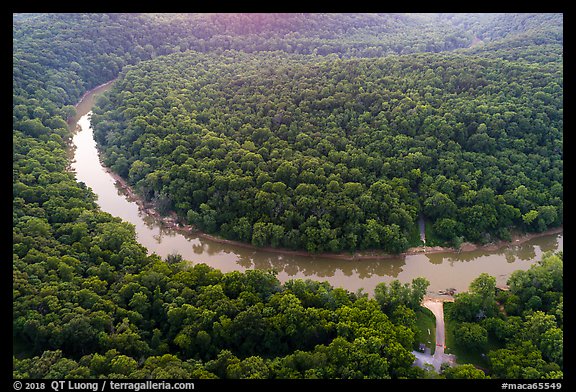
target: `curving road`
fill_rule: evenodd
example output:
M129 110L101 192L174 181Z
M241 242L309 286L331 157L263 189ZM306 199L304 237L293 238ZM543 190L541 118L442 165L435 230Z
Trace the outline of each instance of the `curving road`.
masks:
M443 362L449 362L452 366L455 362L455 356L453 355L444 353L445 347L445 328L444 321L443 300L428 299L423 302L423 306L431 310L436 319L436 347L434 355L413 351L413 353L416 357L415 364L423 368L425 364L431 364L437 372L440 372L440 368Z

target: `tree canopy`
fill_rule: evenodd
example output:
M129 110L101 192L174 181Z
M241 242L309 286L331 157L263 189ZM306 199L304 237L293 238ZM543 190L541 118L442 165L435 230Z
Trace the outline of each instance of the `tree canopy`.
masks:
M508 238L513 227L526 231L541 231L562 224L562 150L562 106L562 67L514 62L455 54L422 54L371 59L324 59L273 52L246 53L228 50L222 54L189 52L163 56L125 69L106 100L101 101L93 117L95 137L104 150L104 163L120 172L148 201L163 197L168 206L202 230L256 245L304 249L311 252L376 249L398 254L416 241L410 236L421 212L430 220L439 238L449 243L460 237L475 243Z
M532 379L539 378L562 378L563 364L563 287L562 283L563 269L563 253L554 254L546 253L538 263L533 265L526 271L520 270L513 272L507 282L509 290L496 289L495 278L483 273L471 283L469 292L457 294L449 313L456 344L460 349L484 354L485 362L490 378L501 378ZM447 377L455 371L451 370L445 375Z
M395 282L380 285L374 299L306 279L280 284L273 271L222 272L202 264L192 264L173 254L164 261L138 244L133 226L97 209L96 195L69 171L68 143L71 136L67 121L76 114L74 106L87 90L118 77L117 88L100 100L94 119L106 164L134 185L141 195L177 212L202 229L253 244L307 249L311 252L377 248L399 253L414 240L408 235L421 211L432 221L439 238L448 241L461 236L471 240L505 236L511 226L538 232L562 223L563 95L561 14L13 14L13 378L182 378L423 378L427 373L412 366L417 303L428 285L424 278L405 285ZM491 279L483 275L467 299L487 316L479 329L465 312L462 344L482 345L484 333L504 346L490 353L491 377L562 377L563 313L561 255L546 258L539 267L511 276L509 293L494 297L508 313L508 318L492 317ZM446 378L480 378L478 370L463 366L439 375Z

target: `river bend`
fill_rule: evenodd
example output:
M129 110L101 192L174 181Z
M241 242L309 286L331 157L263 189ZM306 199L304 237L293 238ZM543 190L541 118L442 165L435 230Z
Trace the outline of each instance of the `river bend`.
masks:
M282 282L297 278L327 281L334 286L353 291L362 289L371 295L377 283L398 279L402 282L409 282L420 275L430 280L429 297L439 296L438 291L454 287L458 292L466 291L470 282L483 272L495 277L499 286L503 286L512 272L516 270L526 270L540 258L544 252L563 250L563 233L534 238L519 245L511 245L494 251L480 250L457 253L420 254L377 260L347 260L324 257L283 254L218 242L192 233L183 233L169 228L158 219L144 212L101 164L90 124L90 111L94 103L95 96L111 88L109 83L86 95L77 106L77 123L79 127L73 138L74 156L71 166L76 175L77 181L82 181L96 193L101 209L135 225L138 241L150 251L164 258L169 254L178 253L193 263L205 263L224 272L252 269L275 269L278 273L277 277Z

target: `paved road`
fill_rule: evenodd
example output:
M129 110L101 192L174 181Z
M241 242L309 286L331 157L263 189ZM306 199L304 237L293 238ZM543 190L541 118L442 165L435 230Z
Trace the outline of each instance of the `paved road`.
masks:
M454 365L455 359L454 355L446 354L444 353L445 347L445 327L444 322L443 301L439 300L428 299L423 302L423 306L431 310L436 319L436 348L433 356L429 354L413 351L413 353L416 357L415 365L422 367L426 364L431 364L438 373L443 362L447 362Z

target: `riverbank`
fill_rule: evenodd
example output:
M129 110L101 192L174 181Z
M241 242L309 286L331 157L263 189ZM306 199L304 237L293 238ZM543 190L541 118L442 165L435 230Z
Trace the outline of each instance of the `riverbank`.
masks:
M512 241L500 241L483 245L466 242L461 245L459 249L437 246L423 246L413 247L400 254L388 254L381 251L373 251L349 253L312 253L302 250L295 250L267 247L261 248L248 243L225 239L220 237L205 233L186 223L173 212L166 216L162 216L156 209L153 203L144 201L127 183L124 179L104 165L102 161L99 146L95 146L99 152L99 159L103 168L115 181L117 186L128 199L128 200L137 204L139 209L147 216L155 220L164 228L186 235L194 236L218 243L260 252L266 252L284 255L314 258L324 258L349 261L394 259L414 255L444 253L458 254L481 250L489 252L512 246L520 245L534 238L562 233L563 225L540 233L512 233ZM76 118L78 118L90 111L93 102L89 102L88 96L94 96L102 90L107 88L117 80L115 79L98 86L85 93L75 106L78 111ZM72 125L77 125L77 120ZM84 108L82 104L88 104Z
M500 241L483 245L466 242L461 245L459 249L437 246L422 246L410 248L399 254L389 254L377 251L349 253L312 253L302 250L295 250L267 247L257 247L251 244L226 239L205 233L183 222L181 218L177 216L175 212L171 212L168 216L162 216L156 209L153 203L144 201L127 183L123 178L106 167L102 165L110 176L115 180L117 185L129 200L136 203L142 212L153 218L165 228L181 233L193 235L216 242L258 251L295 256L309 257L311 258L318 257L351 261L388 259L421 254L450 253L464 253L478 250L493 251L510 246L520 245L534 238L562 233L564 226L556 227L540 233L512 233L512 241Z
M426 254L435 253L442 253L446 252L451 253L464 253L478 250L491 251L495 251L510 246L520 245L535 238L562 233L563 231L563 226L559 226L542 232L534 233L527 233L515 232L511 233L511 241L506 241L502 240L486 244L476 244L468 242L463 242L459 249L438 246L432 247L421 246L419 247L409 248L404 254L409 255L424 253Z
M89 90L83 94L83 95L75 106L75 108L77 108L83 103L87 96L94 95L96 91L105 87L115 82L118 79L114 79L99 85L90 90Z
M327 282L334 287L339 287L354 293L362 289L371 296L378 284L396 279L403 283L410 283L414 278L424 277L430 281L427 296L448 301L451 297L442 292L464 293L481 271L496 277L498 286L505 286L507 278L516 270L525 270L538 261L545 250L562 249L563 235L551 235L530 241L523 245L513 245L504 250L491 252L485 251L457 252L440 248L412 249L414 256L385 255L381 252L346 253L334 255L311 254L307 252L255 247L248 243L240 243L199 232L194 227L185 225L185 218L178 219L174 214L163 218L153 204L142 202L135 189L120 186L124 181L103 166L90 127L90 121L86 115L92 109L95 99L87 96L77 111L85 114L81 119L82 131L75 135L73 143L76 149L74 169L76 178L92 189L98 197L97 202L101 209L134 225L138 242L144 246L149 254L156 254L163 259L172 254L179 254L192 264L203 263L224 273L252 269L275 271L281 284L292 279L308 279ZM95 91L93 95L100 95L109 86ZM434 255L426 255L434 251L445 252Z
M85 92L80 99L74 106L76 110L75 116L68 117L66 120L68 126L69 134L65 141L67 148L67 157L68 159L67 170L72 171L71 165L74 163L76 146L74 144L72 140L74 136L80 129L80 127L78 123L81 117L91 111L96 96L101 93L109 89L111 85L118 79L114 79L97 86L90 90Z
M68 127L72 134L75 134L78 130L78 122L81 117L89 112L92 108L94 102L88 102L87 98L95 99L94 98L96 95L110 88L111 86L117 79L114 79L99 85L88 91L84 93L80 99L74 106L76 113L74 117L69 117L67 120Z

